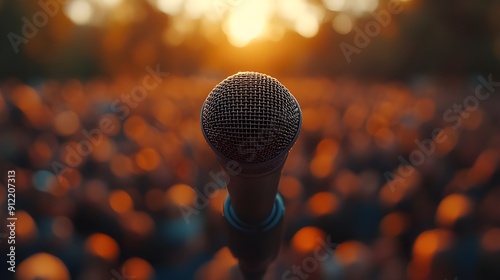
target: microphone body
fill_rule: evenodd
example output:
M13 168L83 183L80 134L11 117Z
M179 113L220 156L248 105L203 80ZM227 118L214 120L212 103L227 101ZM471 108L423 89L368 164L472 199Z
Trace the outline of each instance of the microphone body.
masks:
M227 78L215 87L204 102L201 112L201 123L203 135L229 177L227 186L229 194L224 204L223 215L228 226L229 248L238 260L240 269L248 279L260 279L265 272L268 265L276 258L280 245L285 208L277 189L283 167L289 151L297 139L301 123L301 111L298 103L291 93L277 80L269 76L254 72L241 72Z
M229 182L227 186L231 199L231 204L240 219L250 224L256 224L266 219L271 212L275 202L275 198L277 194L278 185L281 175L282 166L271 173L261 176L248 177L240 176L233 176L229 175Z

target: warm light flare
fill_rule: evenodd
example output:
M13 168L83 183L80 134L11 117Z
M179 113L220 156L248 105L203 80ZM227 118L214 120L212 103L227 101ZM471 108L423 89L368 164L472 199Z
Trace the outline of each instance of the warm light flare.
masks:
M65 10L66 14L75 24L82 25L88 24L91 20L94 12L94 10L92 6L88 1L82 0L73 0L75 1L71 1L66 5Z
M244 1L241 5L230 10L228 17L224 25L224 29L231 44L240 47L247 45L252 40L264 33L269 19L270 8L269 1L265 0L255 0L253 1Z
M179 14L182 10L182 8L183 0L157 0L156 3L158 9L170 15L175 15Z
M114 7L120 4L124 0L100 0L100 2L104 5L108 7Z
M359 0L355 1L337 0L324 0L322 4L304 0L255 0L251 1L235 0L213 0L209 1L197 0L150 0L149 2L156 6L158 10L172 17L173 22L166 32L165 42L170 45L179 45L184 41L188 34L197 31L191 28L182 31L175 27L179 23L183 22L182 26L193 26L192 22L186 23L186 21L201 20L200 30L209 40L213 40L214 31L220 26L226 35L230 44L237 47L242 47L246 46L256 39L261 38L275 41L281 38L285 30L292 31L306 38L314 37L318 33L327 12L341 12L346 15L341 15L333 25L337 33L346 34L352 29L353 23L350 17L358 17L375 10L378 4L378 0Z
M323 2L326 8L333 11L342 11L346 5L347 0L323 0Z
M319 18L312 13L304 13L302 16L297 19L294 26L296 31L302 36L308 38L314 37L317 33L319 29Z
M237 0L148 0L148 3L172 19L166 29L164 43L173 46L181 45L193 32L199 32L212 41L218 29L223 31L226 35L230 44L237 47L244 47L257 38L276 41L281 39L285 30L294 32L306 38L314 37L318 32L325 19L330 19L334 30L340 34L346 34L351 31L356 18L365 16L375 11L379 4L379 0L325 0L316 2L304 0L255 0L251 1ZM128 22L143 16L139 6L123 0L68 0L64 5L65 13L71 21L78 25L103 25L108 22L113 21ZM334 16L324 16L328 13Z

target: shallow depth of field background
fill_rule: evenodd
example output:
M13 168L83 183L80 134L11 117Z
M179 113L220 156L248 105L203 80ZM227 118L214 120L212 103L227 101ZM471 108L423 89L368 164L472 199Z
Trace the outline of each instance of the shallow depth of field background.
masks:
M199 113L203 100L219 81L239 71L259 71L276 77L298 98L304 118L301 133L286 162L279 188L286 204L284 242L277 260L268 271L269 279L500 279L500 110L500 3L496 1L400 1L402 12L390 15L387 25L378 27L365 46L356 45L358 31L376 23L374 13L387 12L388 0L70 0L14 1L0 0L0 193L0 220L5 223L7 204L6 170L16 170L16 211L17 217L16 274L8 273L5 261L0 268L0 279L229 279L236 262L228 250L220 210L227 191L219 188L208 200L201 193L221 169L200 132ZM325 262L314 259L314 250L321 247L319 240L330 240L335 249ZM416 143L431 139L433 130L441 128L440 143L433 142L433 151L425 155ZM0 250L4 260L8 247L5 226L0 231ZM140 102L128 98L140 87L148 87ZM425 157L411 168L403 165L418 153ZM358 51L346 58L340 45L355 47ZM289 272L295 265L307 272L307 278ZM48 16L39 3L51 3L53 12ZM190 206L197 212L184 217L181 209ZM86 134L101 133L95 143L90 143ZM23 35L27 21L36 28ZM407 174L392 181L386 174ZM479 100L476 89L481 85L480 93L489 97ZM104 119L110 129L100 128ZM481 80L493 81L488 88ZM150 74L149 85L143 81Z

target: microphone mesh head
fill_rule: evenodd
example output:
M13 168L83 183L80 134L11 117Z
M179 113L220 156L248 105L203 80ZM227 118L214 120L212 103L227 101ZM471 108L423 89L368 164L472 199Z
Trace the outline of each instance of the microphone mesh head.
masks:
M290 92L276 79L264 74L253 72L241 72L227 78L217 85L210 93L204 103L201 114L202 131L208 143L215 151L219 157L238 162L241 166L250 165L261 165L258 169L253 169L252 173L265 172L275 168L283 163L289 150L297 138L301 122L301 114L299 104Z

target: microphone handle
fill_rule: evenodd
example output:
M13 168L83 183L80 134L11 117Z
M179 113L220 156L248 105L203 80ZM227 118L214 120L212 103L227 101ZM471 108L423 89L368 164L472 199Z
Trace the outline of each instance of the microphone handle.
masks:
M226 171L229 177L229 181L227 185L228 192L231 197L231 204L239 219L247 223L252 224L260 223L269 216L273 208L278 189L278 185L281 177L281 172L284 164L283 163L270 173L262 175L254 176L232 175L231 172Z
M232 207L230 194L227 196L223 208L223 215L227 229L228 235L228 246L233 255L237 258L239 267L246 280L262 279L268 267L277 257L281 243L283 228L283 222L285 210L284 204L281 197L278 193L275 197L273 206L271 212L261 223L255 224L249 224L244 222L237 216L234 208Z

